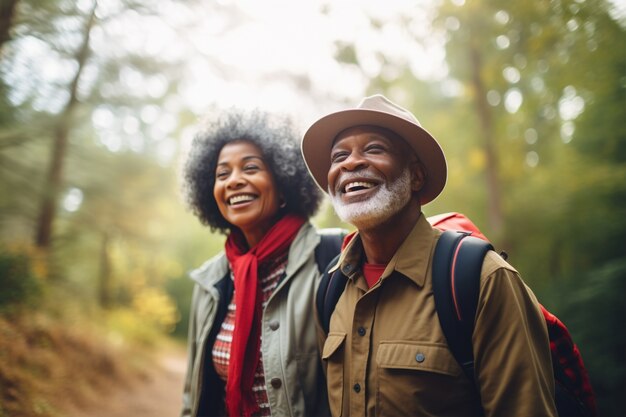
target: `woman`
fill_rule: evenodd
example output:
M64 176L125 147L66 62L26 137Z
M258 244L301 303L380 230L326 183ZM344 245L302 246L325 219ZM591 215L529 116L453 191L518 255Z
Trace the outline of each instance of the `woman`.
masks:
M321 194L309 176L300 152L297 135L290 122L258 111L248 113L231 109L207 125L195 138L184 168L184 186L189 204L202 223L227 235L225 250L190 274L195 283L192 301L189 337L189 359L184 391L182 416L309 416L328 415L325 386L321 372L313 318L314 293L321 275L314 255L321 238L308 221L320 204Z

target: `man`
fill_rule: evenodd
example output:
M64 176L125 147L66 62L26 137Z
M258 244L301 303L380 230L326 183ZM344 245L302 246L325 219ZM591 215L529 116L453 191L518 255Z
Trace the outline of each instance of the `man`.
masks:
M447 175L446 161L440 146L411 113L379 95L365 98L356 108L329 114L313 124L303 136L302 149L309 170L320 187L327 192L340 218L356 227L357 233L344 249L337 266L349 279L331 318L328 336L320 333L332 416L530 416L556 416L553 398L554 384L547 330L535 297L514 269L492 250L485 257L480 279L480 292L472 342L475 359L475 381L469 380L451 354L438 320L433 298L431 270L434 249L441 232L431 228L420 208L436 198L444 188Z

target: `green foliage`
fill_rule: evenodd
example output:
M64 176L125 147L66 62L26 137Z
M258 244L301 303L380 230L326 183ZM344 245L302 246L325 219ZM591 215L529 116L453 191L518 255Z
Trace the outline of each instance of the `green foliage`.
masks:
M127 308L117 308L106 313L105 320L107 336L110 343L116 345L137 345L149 348L155 347L158 343L163 341L163 332L159 324L152 319L147 320L133 309Z
M420 51L406 50L403 57L387 56L384 44L370 54L345 39L337 39L334 58L340 64L369 75L380 62L380 76L371 80L367 93L383 93L412 110L427 130L440 140L449 164L448 182L442 196L424 208L427 215L450 211L463 211L503 250L543 302L566 322L583 352L604 415L624 415L624 338L619 319L626 316L620 296L624 291L624 258L626 190L626 65L625 28L611 17L603 0L576 0L511 2L502 0L443 1L436 3L434 26L415 41L424 45L445 38L447 72L428 80L417 79L412 57ZM49 192L45 185L55 131L69 122L69 142L65 157L52 245L45 262L26 249L0 252L0 307L39 302L75 316L97 316L104 308L115 338L133 338L152 345L163 332L186 338L192 283L186 273L223 249L224 236L212 234L184 209L177 181L177 161L196 116L181 100L188 49L194 51L193 70L206 72L211 84L238 72L220 62L222 58L198 53L207 46L182 42L179 49L140 37L137 32L121 30L128 23L160 18L160 2L127 0L100 6L90 42L91 48L72 118L62 116L77 66L77 49L84 37L90 2L19 0L9 42L3 43L0 58L0 244L32 240L41 199ZM491 228L488 202L494 193L486 181L489 168L497 174L504 225L501 235ZM421 34L409 17L397 17L398 21L375 20L370 25L383 40L390 32ZM352 227L339 221L327 203L312 221L317 227ZM210 12L223 19L223 28L237 28L235 6L221 5ZM566 98L584 101L582 113L565 117L560 111ZM514 112L505 106L506 95L515 89L524 102ZM492 137L496 161L488 160L487 137ZM176 29L175 17L163 25L165 35ZM82 198L74 207L65 200L73 192ZM39 51L36 62L25 51ZM41 279L54 274L59 281ZM316 98L321 92L304 91Z
M569 329L575 342L579 347L589 373L593 388L597 396L600 416L620 416L626 414L626 405L623 398L623 391L626 386L626 334L622 331L615 331L623 327L623 319L626 315L626 305L623 301L623 295L626 291L626 259L620 259L581 274L569 276L570 285L564 286L555 281L542 295L542 299L551 300L546 306L560 317Z
M27 253L21 252L16 253L10 252L3 248L0 251L0 289L0 311L19 305L25 305L34 306L35 303L42 294L43 287L39 278L35 275L32 265L33 261Z
M626 219L623 214L626 206L626 94L626 49L617 47L626 39L626 27L608 14L609 4L600 0L507 2L500 0L481 0L469 2L443 1L438 9L435 27L445 32L449 76L440 83L416 79L407 71L393 79L378 78L371 83L370 92L383 92L411 108L423 124L442 144L449 164L448 183L441 197L424 208L428 215L449 211L461 211L469 215L499 248L508 251L511 261L543 302L567 324L582 352L600 403L600 415L616 416L625 414L623 395L626 384L626 349L621 322L626 315L621 297L626 282L624 244L626 240ZM487 198L493 191L485 180L489 161L484 139L490 133L485 127L492 129L497 156L496 165L504 223L503 233L494 235L488 222ZM505 105L506 95L516 89L524 100L516 110ZM446 96L444 86L452 81L457 85L456 92ZM580 114L567 114L567 107L575 102L580 106ZM489 94L489 107L480 107L481 94Z
M170 332L179 314L169 296L162 291L166 282L213 253L213 240L184 209L178 190L176 161L179 136L183 128L196 120L196 116L179 104L177 97L180 60L149 53L142 47L125 48L129 35L116 24L121 18L143 23L156 17L157 2L120 1L113 7L99 7L94 27L86 26L93 3L77 4L54 0L37 3L25 0L19 2L12 28L13 40L4 44L0 65L0 242L27 241L33 238L42 199L54 191L45 187L56 133L61 126L69 126L69 144L62 159L62 177L56 207L52 243L45 257L47 263L42 273L57 278L40 283L44 288L53 285L65 298L70 293L78 295L76 302L85 309L122 307L131 309L148 321L153 320L161 332ZM64 112L70 104L65 102L77 69L78 47L88 35L91 47L86 62L86 73L79 79L78 100L70 117ZM27 68L34 56L27 51L38 46L46 50L37 57L41 64ZM38 70L49 66L56 69L48 72ZM157 93L147 87L157 85Z
M177 311L179 315L179 319L171 332L172 336L186 341L188 334L190 311L190 302L192 295L194 283L188 276L181 276L183 277L168 280L166 284L165 289L177 306Z

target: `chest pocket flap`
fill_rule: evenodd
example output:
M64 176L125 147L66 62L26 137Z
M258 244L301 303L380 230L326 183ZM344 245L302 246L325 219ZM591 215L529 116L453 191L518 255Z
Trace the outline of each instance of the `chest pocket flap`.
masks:
M461 374L462 370L446 346L441 344L425 342L401 341L382 341L379 346L376 359L379 368L388 369L401 369L432 372L446 375L457 376ZM326 351L326 345L323 350Z
M346 333L334 332L330 332L328 335L323 347L322 358L325 360L329 358L342 346L344 342L346 337Z

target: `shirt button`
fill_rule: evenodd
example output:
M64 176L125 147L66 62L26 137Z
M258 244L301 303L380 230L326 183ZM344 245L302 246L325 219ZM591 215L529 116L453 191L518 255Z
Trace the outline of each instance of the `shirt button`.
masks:
M357 393L359 393L361 391L361 387L359 383L357 383L353 386L353 390Z
M270 382L271 386L276 389L278 389L282 386L282 382L281 379L277 378L272 378Z
M366 332L366 329L363 327L359 327L357 331L360 337L361 336L365 336Z
M419 353L415 356L415 360L420 363L424 361L425 359L425 355L421 353Z
M276 331L279 327L280 325L278 321L272 321L269 323L269 327L272 331Z

